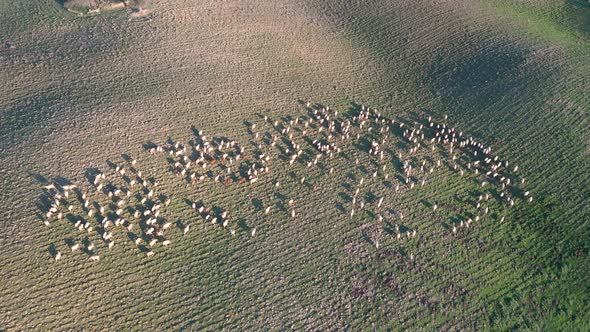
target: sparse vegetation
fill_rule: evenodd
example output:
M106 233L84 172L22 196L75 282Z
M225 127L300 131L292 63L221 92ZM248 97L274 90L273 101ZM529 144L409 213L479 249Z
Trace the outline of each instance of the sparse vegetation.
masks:
M518 1L506 0L405 2L389 0L349 1L178 1L126 2L126 10L81 18L66 11L64 7L89 13L109 1L38 2L7 0L0 5L0 71L0 144L0 263L4 285L0 291L0 330L419 330L552 330L585 331L590 329L590 161L590 80L590 46L584 1ZM411 154L420 124L430 139L429 117L476 139L510 165L501 176L474 174L467 164L486 160L457 148L457 160L442 141L433 151L428 141ZM385 144L379 121L359 127L361 103L396 121ZM206 170L185 165L197 162L200 141L235 141L237 145L211 154ZM305 140L303 121L315 116L306 101L315 101L331 108L322 133L315 119ZM329 121L351 122L351 139L342 140L340 133L327 140ZM509 207L499 176L515 180L506 190L516 203ZM290 166L295 141L303 152ZM243 160L228 163L243 146ZM406 183L408 165L418 172ZM154 15L143 17L147 5Z

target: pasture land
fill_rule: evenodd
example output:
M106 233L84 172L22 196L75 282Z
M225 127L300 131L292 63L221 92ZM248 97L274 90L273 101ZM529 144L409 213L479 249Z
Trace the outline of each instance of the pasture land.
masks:
M5 1L0 4L0 167L0 265L4 284L0 292L0 330L121 329L125 330L386 329L469 330L494 329L589 330L590 315L590 120L590 47L587 4L582 1L522 1L504 0L411 2L386 0L356 1L150 1L143 16L125 9L81 17L71 14L55 1ZM433 152L428 144L409 157L410 144L402 128L392 126L383 161L369 155L372 139L381 140L383 133L367 133L341 143L342 153L307 166L318 152L292 124L294 136L308 155L290 167L283 140L270 149L269 142L290 120L314 117L308 101L330 106L331 118L354 122L362 103L414 129L430 117L475 138L520 171L508 176L527 179L513 191L517 202L511 209L493 197L489 214L467 228L458 225L479 213L478 196L483 194L480 177L455 170L447 145L439 144ZM127 188L128 182L108 164L123 166L131 173L126 155L135 158L156 200L171 202L161 208L163 219L174 224L164 233L173 244L138 247L121 228L113 228L115 244L111 250L98 232L81 232L72 227L78 219L45 222L48 193L42 188L50 181L77 184L93 200L108 208L109 198L95 190L90 176L102 171L113 186ZM216 164L214 177L192 184L175 164L179 157L159 152L150 154L150 148L198 141L200 129L207 137L234 139L251 159L263 150L270 154L269 169L254 184L214 182L225 169ZM443 164L409 190L403 175L405 159L419 169L421 161ZM202 204L218 215L227 210L230 222L227 228L206 220L191 207L193 201ZM362 176L367 181L358 197L369 206L350 216L353 194ZM97 246L93 250L70 252L72 243L88 244L86 238ZM77 203L73 217L98 223ZM138 234L150 228L124 211ZM475 156L458 158L462 170ZM100 254L100 261L89 261L89 252ZM530 191L534 201L527 202L523 192ZM380 197L385 197L382 209L375 207ZM64 255L55 262L57 250Z

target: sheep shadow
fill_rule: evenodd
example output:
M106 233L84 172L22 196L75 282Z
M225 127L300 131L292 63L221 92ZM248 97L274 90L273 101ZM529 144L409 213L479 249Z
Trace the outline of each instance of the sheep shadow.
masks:
M244 231L248 232L252 229L251 226L247 225L246 220L242 218L237 221L237 225Z
M50 244L48 247L48 253L52 256L50 257L55 257L57 254L58 250L56 246L54 245L56 244Z

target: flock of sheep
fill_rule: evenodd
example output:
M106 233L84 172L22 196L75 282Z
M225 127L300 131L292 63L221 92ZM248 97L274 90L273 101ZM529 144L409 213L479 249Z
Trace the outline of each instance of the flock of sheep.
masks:
M163 246L171 245L171 241L164 235L173 224L160 217L160 212L170 204L171 198L161 194L154 194L158 187L158 182L151 179L147 180L137 166L137 162L134 158L125 166L114 165L115 176L121 177L125 182L126 186L118 186L114 179L107 178L105 174L100 172L91 175L90 181L96 195L73 184L61 185L54 183L45 186L45 196L44 200L50 204L45 216L45 224L50 226L52 221L66 221L81 233L85 235L79 241L65 240L72 252L82 251L86 253L90 260L96 261L100 260L96 245L91 239L95 233L106 248L112 249L116 242L114 238L116 229L124 229L128 239L134 242L148 257L155 253L150 249L159 243ZM55 260L62 259L63 253L57 249L54 253ZM190 228L187 224L183 229L183 233L187 233ZM104 199L108 200L106 204L100 204Z
M403 212L391 206L391 197L426 185L435 169L445 167L463 177L469 176L479 182L480 194L467 203L469 217L453 223L449 230L453 235L490 214L493 200L500 206L512 207L519 200L533 201L531 195L518 186L525 184L525 179L517 176L518 167L492 153L492 149L446 124L447 116L439 124L430 117L413 122L389 118L370 108L360 105L346 115L317 104L307 103L304 107L306 114L298 117L288 117L280 121L261 115L262 123L248 123L248 131L252 138L253 151L246 152L246 148L233 139L221 138L209 138L200 131L195 130L195 139L186 144L170 141L166 144L146 147L151 155L164 154L171 156L170 170L190 186L196 186L203 181L211 181L228 186L254 185L260 177L270 174L270 168L281 164L278 173L293 167L317 174L316 179L326 176L338 176L344 162L344 170L362 167L366 170L349 185L350 195L343 205L347 207L351 219L363 210L372 209L378 223L383 222L385 210L394 211L396 239L418 236L417 230L404 227L405 231L401 233L399 222L404 219ZM171 204L171 197L158 192L158 181L143 175L135 159L127 158L127 164L111 165L112 177L98 171L89 175L90 189L86 190L72 184L60 185L54 182L45 186L45 198L40 206L45 212L45 225L66 221L78 231L80 240L67 240L70 252L85 252L91 260L98 261L100 257L96 243L110 250L121 237L115 234L121 231L138 249L149 257L154 255L153 247L171 245L170 233L188 234L191 223L178 220L171 222L160 215ZM230 223L228 212L207 207L200 203L192 202L191 207L202 220L222 227L235 236L235 228ZM363 194L377 183L386 184L387 194L372 200L363 199ZM290 199L283 204L288 207L288 216L296 218L295 201ZM306 191L316 188L302 175L297 181ZM52 253L56 261L65 256L58 247ZM430 206L435 213L440 205L435 201ZM270 204L263 209L265 215L272 213ZM248 230L253 238L256 234L256 226ZM372 241L379 250L379 238ZM281 184L276 178L273 182L277 188ZM505 218L496 213L501 223Z

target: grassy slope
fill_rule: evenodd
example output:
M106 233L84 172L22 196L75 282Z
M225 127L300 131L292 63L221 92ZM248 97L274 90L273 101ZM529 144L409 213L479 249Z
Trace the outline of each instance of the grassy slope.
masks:
M244 2L218 6L190 2L156 3L154 20L129 22L121 13L80 20L63 14L48 2L1 7L5 34L17 47L16 54L2 55L3 79L14 83L0 95L3 180L2 223L2 266L10 266L0 308L5 328L75 327L74 317L81 317L87 327L153 328L291 326L314 328L376 326L494 328L551 327L566 324L582 329L588 305L588 194L590 168L588 164L588 83L588 42L582 34L545 12L514 7L508 2L403 4L395 2L329 2L298 4L264 4ZM447 239L424 250L436 279L404 267L395 259L376 260L357 229L343 222L337 232L321 221L343 218L330 212L271 227L260 222L260 238L252 242L242 235L239 242L204 227L168 250L160 260L148 261L120 247L96 265L72 257L59 266L49 262L46 246L60 242L67 230L39 228L35 205L39 185L31 174L81 179L84 167L104 167L104 161L125 152L140 156L140 162L162 179L166 191L178 193L177 211L185 210L179 198L203 196L245 218L251 226L261 216L250 209L252 197L272 201L262 186L245 201L239 189L226 193L211 186L197 193L179 188L177 180L163 170L164 161L147 157L140 144L172 137L188 139L190 123L211 133L245 138L242 121L253 118L253 112L271 107L273 115L290 114L296 99L312 98L333 105L346 105L346 100L360 100L402 115L418 107L449 115L453 123L490 143L497 143L498 152L521 165L540 200L531 208L516 210L508 226L488 225L465 237L459 246ZM409 292L443 299L443 311L424 308L415 300L400 300L382 285L392 270ZM335 205L329 192L339 189L328 186L302 203L311 209L320 198L328 208ZM457 286L469 289L457 304L447 292ZM371 290L376 295L356 297L350 290L354 287ZM399 203L410 206L422 195L418 193ZM449 257L432 254L438 250L450 250ZM353 255L343 254L348 247L356 248ZM452 178L441 177L440 186Z
M348 27L363 45L375 50L375 57L381 58L385 78L396 87L406 84L397 69L405 59L410 82L419 82L414 88L418 101L415 107L423 107L429 103L437 112L448 112L454 120L488 142L499 142L498 149L527 167L532 182L547 193L546 207L539 207L542 211L553 210L554 214L529 212L519 217L527 226L519 231L527 233L515 236L513 228L498 233L501 246L505 248L503 255L512 255L518 247L525 252L543 252L538 256L523 256L519 268L505 274L514 273L515 280L489 286L488 294L505 289L522 277L524 284L504 296L487 297L487 301L497 298L499 309L484 313L491 323L507 327L542 326L575 318L579 324L586 320L588 279L583 273L588 267L587 256L578 257L578 252L587 252L588 216L588 160L587 156L588 120L588 98L580 92L587 88L583 83L588 74L588 44L583 34L564 27L541 15L528 13L529 21L523 21L523 12L502 3L486 4L481 8L470 8L473 20L466 21L462 30L456 29L465 18L453 13L445 20L438 17L443 10L424 11L419 19L408 19L407 30L400 18L414 11L419 12L414 4L409 11L384 1L373 13L365 17L357 14L366 12L361 5L348 12L355 13ZM438 43L411 49L413 29L420 18L432 22L431 30ZM413 50L423 58L431 58L431 65L415 60ZM552 144L538 137L551 136ZM565 286L574 281L577 287ZM424 41L417 37L416 44Z
M527 228L519 230L527 234L514 235L511 228L501 232L503 245L512 252L520 247L523 252L540 252L544 254L523 257L520 267L525 286L498 298L498 312L486 313L492 322L506 327L545 326L575 318L579 324L586 321L588 280L584 273L588 268L588 257L578 252L587 252L588 218L588 97L582 93L588 73L588 44L586 35L539 13L515 8L503 2L483 5L483 11L476 10L474 19L464 31L452 30L439 21L432 25L443 24L436 31L442 31L437 50L427 53L433 60L430 66L419 66L412 75L425 77L416 88L418 95L434 101L432 106L439 112L448 112L451 117L488 142L501 141L497 148L521 164L525 164L532 182L544 190L547 196L542 212L521 215L519 220L526 221ZM400 30L394 23L385 23L367 31L364 24L353 25L354 29L362 28L360 40L374 40L372 46L386 42L395 42ZM387 3L376 17L368 17L365 21L392 22L397 14L395 9L389 14ZM487 19L497 20L500 24L491 31L485 28ZM511 283L492 285L500 290ZM551 136L552 144L539 137ZM395 57L391 62L398 62L401 58ZM522 236L528 238L527 242L521 241ZM423 73L423 68L429 68L428 73Z
M546 264L548 272L537 272L539 283L537 290L529 290L529 296L537 297L539 302L554 309L540 316L538 325L548 329L561 329L574 319L579 323L568 326L572 329L588 330L588 313L589 304L587 296L590 285L590 280L584 274L590 267L588 259L583 256L581 248L587 252L587 243L590 214L588 210L588 164L588 133L590 102L589 94L582 92L589 87L581 82L586 82L590 71L590 36L588 32L588 7L571 1L564 4L557 2L536 4L532 3L517 4L509 1L492 2L492 8L502 17L508 18L525 33L544 44L563 49L565 59L559 82L546 88L553 94L550 110L556 111L558 119L565 118L565 122L558 122L561 133L554 136L559 142L570 141L571 145L568 150L578 152L574 154L558 153L562 160L555 163L563 170L556 169L550 177L558 180L553 185L555 189L548 189L552 203L548 204L559 226L542 234L549 240L541 247L545 251L544 256L550 261ZM512 310L502 307L502 311L505 315ZM543 214L540 218L551 219Z

